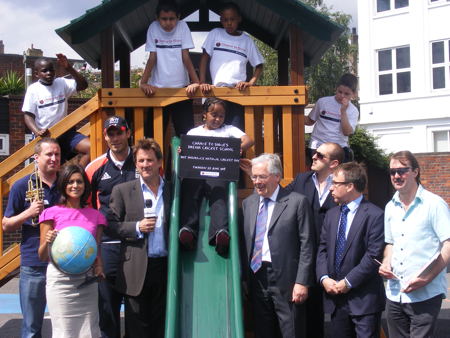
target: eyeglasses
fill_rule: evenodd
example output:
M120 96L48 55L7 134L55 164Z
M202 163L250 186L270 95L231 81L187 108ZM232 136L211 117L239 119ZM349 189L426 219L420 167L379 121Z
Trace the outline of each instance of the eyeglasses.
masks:
M269 175L252 175L251 178L252 181L256 181L258 178L260 181L264 181L266 180L271 176Z
M318 151L315 152L316 157L320 160L324 160L322 159L327 158L327 156L326 156L322 153Z
M402 176L406 174L411 168L409 167L403 167L399 168L391 168L389 171L389 172L391 176L395 176L397 173L400 176Z
M333 181L331 182L332 186L338 186L352 183L354 182L350 182L346 181L340 182Z
M177 17L159 17L159 20L166 21L173 21L177 20Z

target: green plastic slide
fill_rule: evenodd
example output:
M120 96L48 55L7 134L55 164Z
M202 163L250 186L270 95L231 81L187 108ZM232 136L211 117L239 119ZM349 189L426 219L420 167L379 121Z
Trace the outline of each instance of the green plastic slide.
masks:
M240 276L240 268L238 246L237 211L237 191L235 182L229 182L229 228L231 237L229 257L225 259L216 253L214 247L208 244L208 229L210 220L207 200L203 201L201 209L200 222L200 229L197 248L193 253L180 250L178 238L180 201L180 181L178 177L179 160L177 151L180 141L177 137L172 139L173 167L172 179L174 186L174 193L170 224L169 266L166 319L165 328L165 338L193 337L197 338L208 337L244 337Z

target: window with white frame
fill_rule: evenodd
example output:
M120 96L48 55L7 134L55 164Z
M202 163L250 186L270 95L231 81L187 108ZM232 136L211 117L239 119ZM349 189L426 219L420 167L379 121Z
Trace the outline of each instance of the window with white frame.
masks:
M441 3L450 2L450 0L430 0L430 3Z
M0 155L9 155L9 134L0 134Z
M397 9L407 7L409 6L409 0L377 0L376 2L377 8L377 12L381 12L388 11L392 9Z
M377 51L378 61L378 83L379 95L386 95L400 93L406 93L411 91L410 47L408 46L394 48L381 50Z
M450 130L441 130L437 131L433 131L433 143L434 151L437 152L449 152L450 150Z
M432 71L432 89L439 89L450 88L450 39L446 40L431 42L431 49Z
M29 143L34 139L33 134L25 134L25 145ZM33 160L33 156L31 157L24 162L25 166L29 165Z

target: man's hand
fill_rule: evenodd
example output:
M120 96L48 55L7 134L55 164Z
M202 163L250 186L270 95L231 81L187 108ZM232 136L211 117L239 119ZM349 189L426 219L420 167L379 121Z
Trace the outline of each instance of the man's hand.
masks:
M67 58L64 54L60 53L58 54L56 54L57 59L57 63L65 69L68 70L66 69L72 68L72 67Z
M336 289L339 295L340 294L344 294L350 291L350 287L349 289L346 284L344 279L341 279L336 285Z
M29 214L29 218L33 218L40 215L40 214L44 209L44 203L41 199L40 201L33 201L28 209Z
M153 218L145 218L139 222L139 230L143 233L149 233L154 231L156 222L156 217L151 217Z
M146 96L153 96L156 92L156 87L153 86L148 84L142 83L140 85L140 89L143 91Z
M210 85L212 84L203 83L201 85L200 83L200 88L203 95L209 94L214 86Z
M391 265L387 263L383 262L383 263L379 268L379 276L380 274L383 278L390 279L394 279L397 277L393 274L392 270Z
M292 302L299 304L303 303L308 297L308 287L296 283L294 286L292 294Z
M409 293L418 289L426 285L431 281L426 278L415 278L411 280L410 280L406 286L400 292Z
M251 160L246 158L241 158L239 161L239 165L240 169L244 171L248 176L251 176L252 174L251 170L252 168Z
M336 295L339 293L336 287L337 283L334 279L329 278L325 278L324 280L323 278L322 284L326 292L331 295Z

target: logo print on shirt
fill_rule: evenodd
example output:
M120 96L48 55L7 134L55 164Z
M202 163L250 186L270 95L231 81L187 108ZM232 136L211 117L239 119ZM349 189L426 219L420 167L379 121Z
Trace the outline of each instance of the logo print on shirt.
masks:
M216 47L220 47L221 45L220 41L219 43L218 41L216 44Z
M39 103L42 104L44 103L44 100L40 100Z
M158 43L158 39L155 39L155 43Z
M111 178L111 176L106 172L105 172L102 177L101 180L106 180Z

